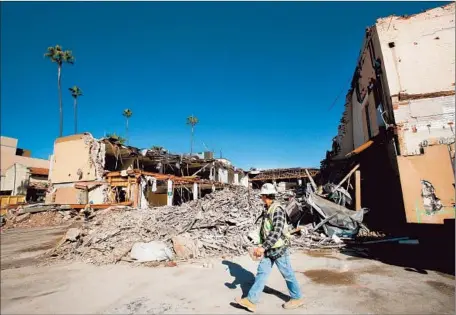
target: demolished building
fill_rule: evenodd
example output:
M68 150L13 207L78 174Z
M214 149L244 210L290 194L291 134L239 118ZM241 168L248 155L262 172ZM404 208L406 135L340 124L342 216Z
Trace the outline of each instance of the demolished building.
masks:
M417 223L442 224L447 219L454 219L455 177L454 169L455 135L454 127L455 115L455 4L453 3L411 16L394 16L378 19L375 25L367 29L351 85L347 94L344 113L332 146L321 166L322 175L328 181L335 182L356 164L360 165L360 173L358 193L363 205L371 210L369 216L372 227L398 227L404 224Z
M252 184L252 188L260 188L263 184L268 182L276 185L279 191L284 191L288 189L297 188L295 187L305 185L308 181L309 176L313 177L318 176L319 170L314 168L307 169L299 167L293 168L281 168L273 169L257 170L253 169L249 171L249 179Z
M46 200L46 203L78 205L95 204L93 205L124 204L142 208L154 206L178 204L193 199L197 199L208 193L228 185L246 185L247 176L243 170L235 168L229 163L215 159L206 159L194 156L171 154L161 148L146 149L142 150L134 147L121 144L117 139L111 138L95 139L90 133L85 133L56 139L51 160L49 179L50 185Z

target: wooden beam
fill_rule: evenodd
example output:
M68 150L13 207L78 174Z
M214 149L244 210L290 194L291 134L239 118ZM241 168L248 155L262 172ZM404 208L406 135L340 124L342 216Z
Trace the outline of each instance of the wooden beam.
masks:
M104 209L113 206L131 206L132 204L132 202L120 202L122 203L104 204L90 204L90 208L95 209ZM70 204L68 205L70 209L83 209L88 205L84 204Z
M355 183L356 201L356 206L355 210L360 210L361 208L361 179L360 172L358 169L355 173Z
M283 175L273 176L275 175L260 176L260 175L251 179L248 180L252 181L261 181L272 180L289 179L293 179L306 178L309 176L306 174L303 173L299 174ZM310 171L310 175L313 176L317 175L319 173Z
M312 186L315 192L316 190L317 192L317 184L316 186L315 182L309 172L308 169L305 169L306 174L307 174Z
M342 180L334 189L333 191L335 192L354 172L358 169L360 165L358 163Z

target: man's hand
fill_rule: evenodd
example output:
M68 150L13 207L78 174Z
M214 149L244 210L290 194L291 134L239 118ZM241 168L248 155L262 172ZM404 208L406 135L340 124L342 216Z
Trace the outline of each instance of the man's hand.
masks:
M257 257L261 257L263 256L265 251L263 247L256 247L254 250L254 255Z

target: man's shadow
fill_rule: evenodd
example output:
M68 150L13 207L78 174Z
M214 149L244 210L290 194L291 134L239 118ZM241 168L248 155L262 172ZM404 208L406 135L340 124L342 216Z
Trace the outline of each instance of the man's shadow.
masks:
M242 291L242 298L246 297L249 291L254 282L255 278L254 274L244 268L238 264L227 260L223 260L222 263L228 267L230 271L230 275L235 278L232 283L225 283L225 287L226 286L231 289L236 289L239 284ZM290 298L289 296L281 292L271 288L265 285L264 293L274 295L276 296L285 302L287 302Z

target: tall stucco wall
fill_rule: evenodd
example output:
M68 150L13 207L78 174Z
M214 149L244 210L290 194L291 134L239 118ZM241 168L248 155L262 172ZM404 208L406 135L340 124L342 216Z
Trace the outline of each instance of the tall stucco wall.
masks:
M91 158L91 145L90 138L88 138L84 135L75 135L57 139L54 146L54 151L52 165L52 169L50 172L50 180L52 184L96 180L96 167Z
M413 94L420 94L454 90L455 76L455 3L409 17L388 17L377 20L376 28L383 56L384 66L387 74L390 93L393 96L400 93ZM390 43L394 43L394 47L390 47Z

